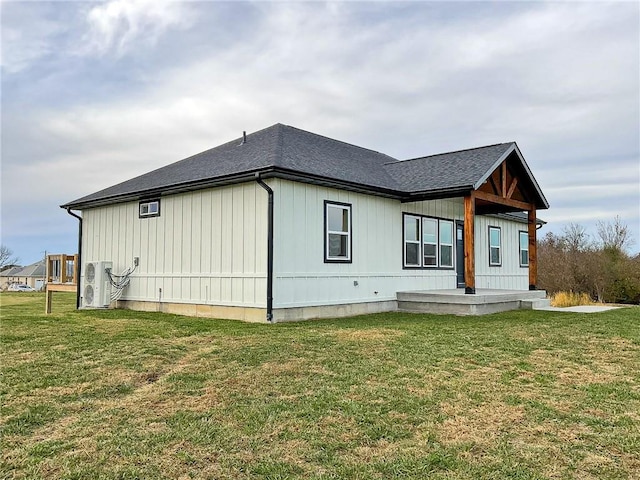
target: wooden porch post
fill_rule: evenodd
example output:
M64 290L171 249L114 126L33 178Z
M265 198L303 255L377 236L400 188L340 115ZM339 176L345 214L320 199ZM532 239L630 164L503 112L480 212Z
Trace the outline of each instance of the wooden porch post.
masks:
M474 241L475 235L474 231L475 215L475 203L474 192L464 197L464 261L465 294L475 294L475 254Z
M60 255L60 283L67 283L67 279L66 264L67 259L65 254Z
M537 278L537 240L536 235L537 231L536 212L535 206L532 206L531 210L528 211L528 231L529 265L529 290L536 290Z

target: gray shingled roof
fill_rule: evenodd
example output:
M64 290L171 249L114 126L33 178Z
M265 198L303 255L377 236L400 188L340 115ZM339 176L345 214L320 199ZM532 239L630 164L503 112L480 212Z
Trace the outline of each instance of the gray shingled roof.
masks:
M517 148L513 142L401 161L384 154L285 125L277 124L246 136L246 143L240 138L63 205L61 207L79 209L186 190L191 190L219 184L250 180L257 171L266 176L285 176L382 194L403 198L411 194L435 191L452 191L471 190L507 152Z
M20 266L16 266L9 268L0 272L0 277L5 277L16 276L16 273L21 271L24 267Z
M401 185L402 189L408 192L421 192L433 190L464 188L472 189L475 185L514 144L514 142L494 145L428 156L404 161L399 161L386 165L386 169L397 182Z
M1 276L22 277L45 277L45 268L44 261L42 260L29 265L24 267L15 267L11 269L1 272Z

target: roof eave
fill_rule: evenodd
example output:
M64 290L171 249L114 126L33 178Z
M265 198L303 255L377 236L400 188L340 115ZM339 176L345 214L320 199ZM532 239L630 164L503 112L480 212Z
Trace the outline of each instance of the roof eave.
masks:
M86 201L75 201L60 205L60 208L67 209L80 210L105 206L148 198L157 197L215 187L251 181L255 180L255 174L259 172L263 178L278 178L345 190L397 199L403 198L403 192L397 190L371 185L367 185L285 169L280 167L270 167L257 169L223 177L214 178L196 182L187 182L183 184L144 190L121 195L117 195Z
M474 187L470 185L464 186L448 187L439 189L420 191L410 192L406 192L402 199L402 203L447 198L457 197L467 195Z
M311 174L279 167L275 167L271 174L265 175L265 178L274 177L286 180L297 181L310 184L333 188L342 189L355 192L390 198L399 199L403 198L404 194L402 191L374 185L370 185Z
M517 216L512 215L510 212L505 212L501 213L490 213L485 216L501 218L513 221L524 224L528 224L528 219L525 217L522 218ZM543 226L547 224L546 221L536 216L536 225Z
M193 182L187 182L180 184L137 191L125 194L109 196L93 200L83 201L75 201L60 205L60 208L67 209L80 210L144 199L146 198L157 197L214 187L221 186L249 181L255 179L255 172L265 172L269 170L262 168L231 175Z

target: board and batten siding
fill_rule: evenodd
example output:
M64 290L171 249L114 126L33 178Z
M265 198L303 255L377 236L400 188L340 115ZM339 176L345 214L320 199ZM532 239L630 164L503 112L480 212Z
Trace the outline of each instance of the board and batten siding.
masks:
M456 272L451 270L403 269L403 227L402 212L412 213L456 220L463 218L463 204L461 198L409 203L404 203L391 199L279 179L274 179L272 185L275 193L274 264L274 308L284 308L396 300L396 291L456 288ZM352 204L352 263L324 263L324 204L325 200Z
M83 210L83 257L82 276L87 261L113 261L113 272L118 274L133 264L134 257L140 257L139 266L131 277L131 283L123 292L122 300L202 304L266 308L267 234L267 193L255 182L241 184L161 197L160 217L139 218L137 201Z
M527 231L527 224L515 222L492 216L476 216L475 227L475 251L476 289L485 289L528 290L529 283L528 268L520 266L519 251L519 231ZM489 226L501 228L501 266L490 266L489 261Z
M286 308L386 301L395 300L397 291L440 289L455 289L457 285L455 269L403 269L403 212L453 220L464 220L463 198L456 198L404 203L391 199L274 178L270 183L275 192L274 259L274 308ZM476 256L476 288L491 288L523 290L528 289L528 269L519 267L518 230L526 230L526 225L496 217L477 216L475 228ZM325 200L350 204L352 208L352 263L324 263L324 204ZM502 228L503 258L502 267L488 267L488 224Z

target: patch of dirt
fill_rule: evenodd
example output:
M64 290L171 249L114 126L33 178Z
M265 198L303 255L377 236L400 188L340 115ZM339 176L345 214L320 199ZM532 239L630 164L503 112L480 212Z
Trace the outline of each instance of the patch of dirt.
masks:
M330 334L339 340L352 342L369 341L381 341L393 339L401 336L405 334L405 332L393 329L383 328L378 328L374 329L343 329L330 331Z
M447 417L438 429L439 440L446 444L473 443L486 446L492 443L502 434L512 430L514 426L522 423L525 417L524 406L513 406L495 402L485 404L467 409L461 409L459 405L445 402L440 404L440 409Z
M305 361L300 358L291 358L283 362L264 362L260 367L261 370L271 375L294 374L303 373L306 375L308 371L305 366Z
M91 325L96 332L111 335L116 335L121 333L125 331L127 327L132 325L132 321L129 319L96 319L92 321Z
M535 368L537 373L550 374L555 376L561 384L574 386L579 385L585 385L593 383L608 383L622 381L634 381L633 377L623 374L623 367L619 365L605 364L598 361L591 362L591 365L580 364L565 360L558 356L556 352L538 349L532 352L529 356L529 361ZM594 361L598 358L596 354Z
M396 456L401 446L395 442L390 442L386 439L382 439L370 445L364 445L358 446L350 452L350 456L354 456L356 460L355 463L360 464L364 464L379 461L384 458Z

